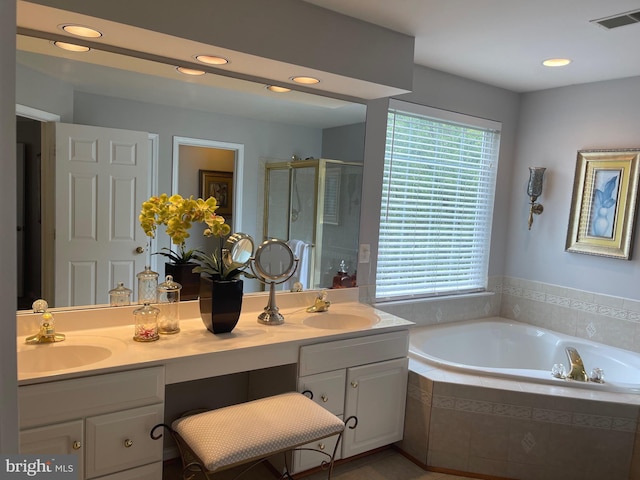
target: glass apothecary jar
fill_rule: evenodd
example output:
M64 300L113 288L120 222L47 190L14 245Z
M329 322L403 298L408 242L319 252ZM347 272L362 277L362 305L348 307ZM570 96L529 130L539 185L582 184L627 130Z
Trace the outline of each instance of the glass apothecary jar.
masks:
M110 306L127 306L131 304L131 300L132 290L124 286L124 282L119 282L117 287L109 291Z
M158 308L153 307L147 303L133 311L134 319L134 340L140 342L151 342L159 339L158 326L158 317L160 312Z
M174 281L172 275L167 275L165 281L157 287L157 306L160 312L159 315L158 325L160 334L174 334L180 332L179 323L179 311L180 293L182 286L178 283Z
M138 303L143 304L147 303L151 304L156 302L157 289L158 283L158 273L151 270L150 266L145 266L144 270L136 275L138 280Z

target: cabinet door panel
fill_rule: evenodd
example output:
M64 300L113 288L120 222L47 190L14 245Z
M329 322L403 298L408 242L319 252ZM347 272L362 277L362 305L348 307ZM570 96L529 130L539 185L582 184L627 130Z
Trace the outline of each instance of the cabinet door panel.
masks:
M84 478L84 445L82 444L84 436L83 420L77 420L69 422L24 430L20 432L20 452L23 454L45 454L49 455L62 454L77 454L78 478Z
M86 435L87 441L86 464L87 478L91 478L162 460L162 440L152 440L149 433L155 425L163 421L163 404L158 404L145 407L93 417L86 418Z
M403 433L407 378L408 372L408 358L397 359L347 369L346 401L344 418L354 415L358 417L358 423L356 428L352 430L348 428L345 431L342 455L345 458L402 440Z
M298 391L302 392L309 389L313 394L313 400L321 406L336 415L342 415L344 408L344 400L346 371L343 369L337 371L311 375L299 378L298 383Z

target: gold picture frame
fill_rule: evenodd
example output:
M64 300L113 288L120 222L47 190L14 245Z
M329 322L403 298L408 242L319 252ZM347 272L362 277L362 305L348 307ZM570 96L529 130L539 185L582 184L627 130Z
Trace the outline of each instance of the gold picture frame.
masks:
M640 159L640 149L619 149L617 150L578 150L575 174L573 194L565 251L630 260L638 196L638 171Z
M214 171L206 170L199 170L199 183L200 187L199 192L200 197L204 199L211 197L215 197L219 207L215 212L224 217L229 217L232 215L233 199L233 172Z

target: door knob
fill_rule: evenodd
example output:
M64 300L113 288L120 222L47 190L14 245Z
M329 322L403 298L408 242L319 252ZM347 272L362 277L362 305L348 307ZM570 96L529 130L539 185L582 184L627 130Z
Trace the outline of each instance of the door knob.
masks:
M135 249L135 251L137 254L141 254L144 253L145 249L143 248L145 247L139 246Z

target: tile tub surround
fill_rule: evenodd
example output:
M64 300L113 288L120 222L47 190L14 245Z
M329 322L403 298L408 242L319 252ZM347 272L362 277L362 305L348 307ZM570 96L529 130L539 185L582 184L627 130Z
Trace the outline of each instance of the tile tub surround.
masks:
M623 403L634 396L610 394L596 398L587 392L577 397L549 386L529 386L517 382L466 375L428 367L411 360L408 387L404 440L397 445L417 461L429 467L522 480L553 480L557 479L610 480L637 478L640 462L640 453L635 443L640 405L640 398L633 404Z
M511 277L502 277L502 284L497 284L496 292L500 292L501 304L499 316L534 325L628 350L640 353L640 302L628 299L589 292Z
M374 304L376 308L409 320L420 326L498 316L538 326L559 332L640 353L640 301L600 294L512 277L493 276L489 278L487 292L478 294Z

